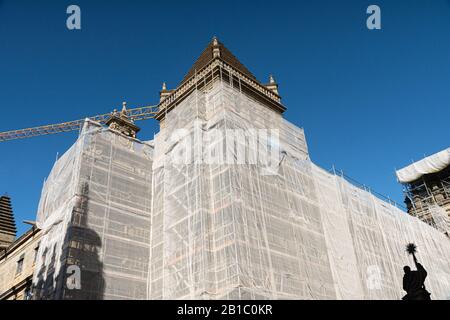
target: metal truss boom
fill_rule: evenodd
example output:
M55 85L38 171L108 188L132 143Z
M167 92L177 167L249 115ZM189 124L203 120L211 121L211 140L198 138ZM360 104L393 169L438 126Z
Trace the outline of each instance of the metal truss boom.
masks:
M27 138L44 135L80 130L85 120L85 119L71 121L57 124L47 125L30 128L0 132L0 142L11 140ZM134 121L150 119L156 116L158 108L157 106L146 106L144 107L129 109L127 111L128 117ZM103 124L108 120L112 113L98 115L88 118Z

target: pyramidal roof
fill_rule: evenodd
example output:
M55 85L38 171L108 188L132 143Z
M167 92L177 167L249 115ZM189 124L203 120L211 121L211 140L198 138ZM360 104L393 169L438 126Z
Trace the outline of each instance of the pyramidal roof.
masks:
M261 83L216 37L214 37L184 77L180 84L174 89L168 90L164 82L160 94L160 102L158 106L158 111L155 118L160 121L164 119L166 114L193 92L193 90L200 90L209 83L218 79L229 84L233 87L237 88L237 82L241 92L252 97L268 107L279 113L283 113L286 109L282 104L280 95L278 93L278 85L271 75L268 84Z
M196 71L198 71L209 64L215 57L214 53L216 49L217 53L219 51L220 57L223 61L227 63L253 80L257 80L255 76L226 48L215 36L208 45L200 55L199 57L185 76L181 82L182 83L184 82L194 75Z
M9 197L5 195L0 197L0 233L5 233L10 234L15 236L16 234L16 226L12 210L11 202L10 197Z

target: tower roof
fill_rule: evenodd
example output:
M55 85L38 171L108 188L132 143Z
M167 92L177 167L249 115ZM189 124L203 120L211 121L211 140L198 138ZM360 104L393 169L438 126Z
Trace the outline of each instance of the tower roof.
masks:
M4 233L16 236L16 226L12 210L11 201L9 196L5 195L0 197L0 233Z
M280 95L278 93L278 84L272 79L269 84L262 84L225 46L214 37L184 77L181 83L174 90L168 90L165 85L160 93L160 102L158 106L158 112L155 118L160 121L164 119L166 114L195 90L200 90L217 79L227 83L234 88L238 88L243 93L252 97L268 107L279 113L283 113L286 109L282 104Z
M200 70L211 62L216 57L215 52L218 52L220 58L234 68L238 70L244 74L251 79L256 80L256 78L227 48L226 48L215 36L208 45L200 55L191 68L185 76L181 82L182 83L184 82L194 75L196 71Z

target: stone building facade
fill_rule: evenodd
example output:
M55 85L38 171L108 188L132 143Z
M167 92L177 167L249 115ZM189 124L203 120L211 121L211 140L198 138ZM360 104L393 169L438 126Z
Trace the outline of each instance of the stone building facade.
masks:
M31 283L38 251L41 234L40 230L34 226L15 241L5 250L0 253L0 300L29 300L31 297Z

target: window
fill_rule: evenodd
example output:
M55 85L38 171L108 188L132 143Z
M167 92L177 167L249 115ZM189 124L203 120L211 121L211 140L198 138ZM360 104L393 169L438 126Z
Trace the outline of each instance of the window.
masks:
M22 254L17 262L16 275L21 273L23 269L24 258L24 254Z

